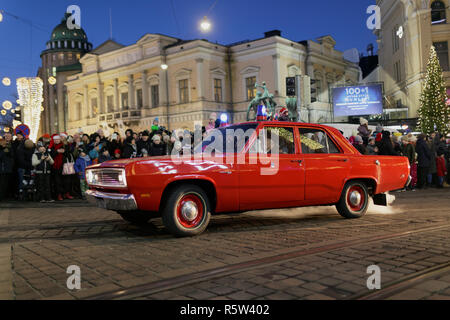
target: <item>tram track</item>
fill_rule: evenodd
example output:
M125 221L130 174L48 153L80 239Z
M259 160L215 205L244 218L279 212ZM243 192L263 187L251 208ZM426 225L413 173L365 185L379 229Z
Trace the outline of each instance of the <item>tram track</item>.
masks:
M450 224L428 227L400 232L397 232L366 237L362 237L310 248L303 248L284 253L238 263L225 266L169 278L156 281L149 283L89 296L85 299L90 300L97 300L132 299L186 286L197 283L228 276L238 273L285 262L296 258L309 256L362 245L381 241L410 236L416 234L430 232L450 228ZM450 271L450 264L445 264L440 266L422 271L395 282L387 285L384 291L379 291L367 294L367 292L351 297L351 299L382 299L382 297L402 288L406 285L417 283L417 281L425 280L439 272L445 272Z

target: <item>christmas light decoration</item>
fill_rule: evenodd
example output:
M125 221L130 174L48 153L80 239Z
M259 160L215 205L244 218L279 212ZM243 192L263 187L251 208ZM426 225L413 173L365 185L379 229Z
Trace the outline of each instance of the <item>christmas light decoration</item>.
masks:
M57 81L55 77L51 76L53 77L49 77L48 81L51 85L55 85Z
M12 103L10 101L6 100L7 101L4 101L2 105L5 110L10 110L12 107Z
M41 116L41 110L43 99L43 81L39 78L18 78L17 81L17 87L19 98L20 104L23 109L23 123L30 127L30 137L29 137L32 141L36 141L37 136L39 129L40 120Z
M444 135L448 134L450 130L450 107L446 102L448 98L442 70L434 46L432 46L430 50L430 56L427 67L427 72L421 95L420 102L421 106L418 113L419 115L418 126L424 134L430 134L436 130Z
M8 77L4 77L2 81L3 85L8 86L10 86L11 82L9 78Z

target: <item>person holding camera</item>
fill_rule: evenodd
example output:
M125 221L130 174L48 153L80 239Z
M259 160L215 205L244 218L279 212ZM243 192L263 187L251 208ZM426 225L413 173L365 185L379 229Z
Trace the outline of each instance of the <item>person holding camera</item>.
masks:
M35 169L36 173L36 179L38 196L38 200L42 203L46 202L50 203L54 202L51 196L51 171L54 161L50 155L47 151L46 148L42 142L39 142L37 151L33 154L32 159L32 164Z

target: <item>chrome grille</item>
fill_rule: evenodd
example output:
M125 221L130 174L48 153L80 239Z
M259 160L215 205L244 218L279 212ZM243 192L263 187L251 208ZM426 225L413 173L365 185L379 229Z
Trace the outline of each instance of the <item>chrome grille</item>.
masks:
M126 183L125 178L124 169L113 169L105 168L103 169L98 169L88 170L87 175L87 180L89 184L93 186L108 187L126 187ZM92 181L90 181L89 177L93 177Z

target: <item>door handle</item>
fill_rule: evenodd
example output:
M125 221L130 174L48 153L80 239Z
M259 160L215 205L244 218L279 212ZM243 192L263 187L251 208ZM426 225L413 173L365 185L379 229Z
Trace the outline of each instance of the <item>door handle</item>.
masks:
M232 171L220 171L220 174L226 174L231 175L232 173Z
M297 163L302 164L303 162L303 160L291 160L292 163Z
M339 159L335 161L342 162L347 162L350 160L348 159Z

